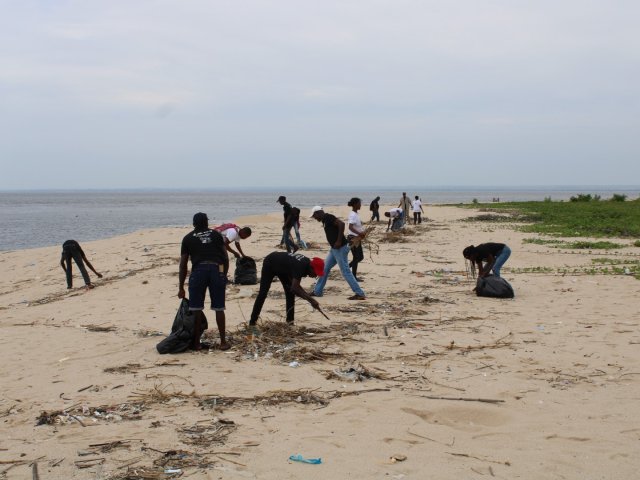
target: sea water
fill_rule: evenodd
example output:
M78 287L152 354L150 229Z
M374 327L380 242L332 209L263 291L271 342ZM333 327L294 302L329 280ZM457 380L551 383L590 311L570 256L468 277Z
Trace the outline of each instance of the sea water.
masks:
M58 245L71 238L83 242L116 236L142 229L172 226L190 227L193 214L200 211L208 214L211 225L232 221L242 216L281 211L282 207L275 202L279 195L285 195L290 203L302 209L303 213L315 205L346 205L349 199L354 196L362 198L364 215L366 219L370 201L377 196L381 197L380 204L397 206L404 190L412 200L418 194L427 208L429 204L471 203L474 198L481 202L490 202L495 198L506 201L544 200L549 197L554 200L568 200L570 196L582 193L598 194L605 198L611 197L613 193L626 194L630 199L638 197L640 187L616 187L572 186L568 187L531 187L525 188L477 187L366 188L312 189L298 190L276 189L248 190L95 190L69 191L30 191L0 192L0 251L13 250Z

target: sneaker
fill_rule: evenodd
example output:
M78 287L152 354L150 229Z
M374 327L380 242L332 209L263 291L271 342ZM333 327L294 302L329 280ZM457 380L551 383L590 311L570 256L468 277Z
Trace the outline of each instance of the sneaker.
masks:
M350 297L348 297L348 300L366 300L366 297L361 295L354 295Z

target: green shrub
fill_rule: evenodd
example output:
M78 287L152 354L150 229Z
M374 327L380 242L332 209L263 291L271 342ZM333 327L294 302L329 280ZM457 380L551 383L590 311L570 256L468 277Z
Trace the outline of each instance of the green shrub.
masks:
M613 194L613 196L611 199L611 201L618 202L622 202L626 201L627 197L627 195L625 194Z

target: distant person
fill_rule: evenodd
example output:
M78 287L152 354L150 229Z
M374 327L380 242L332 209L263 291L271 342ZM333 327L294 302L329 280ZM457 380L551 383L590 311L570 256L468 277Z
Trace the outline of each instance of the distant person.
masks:
M225 329L226 325L225 306L225 293L229 263L224 240L219 231L209 229L207 214L199 212L194 215L193 220L194 230L183 238L181 246L181 256L179 268L179 287L178 298L185 298L184 284L186 279L189 258L192 265L189 281L189 310L194 312L195 318L195 329L192 349L197 350L203 349L200 340L206 318L203 311L206 292L208 288L211 302L211 309L215 311L216 321L220 337L220 350L228 350L230 346L226 340Z
M484 243L477 246L470 245L463 250L463 257L467 260L469 260L472 276L476 277L476 265L477 267L477 277L485 277L492 271L495 276L500 277L501 268L510 256L511 252L510 248L505 244L501 243Z
M255 326L272 283L276 276L280 281L285 292L286 308L286 321L289 325L294 323L295 297L296 295L308 301L314 309L319 309L319 303L300 286L302 277L314 277L322 276L324 271L324 261L317 257L310 259L300 254L280 252L273 252L265 257L261 270L260 289L255 301L251 315L249 325Z
M293 238L291 234L291 229L295 227L293 226L298 224L299 220L300 210L296 207L292 207L289 216L285 220L283 228L284 243L286 247L287 253L294 253L300 248L293 242Z
M383 214L389 219L386 231L398 231L403 227L404 223L404 211L400 208L393 208Z
M226 251L230 252L237 258L243 257L247 256L243 252L239 241L248 238L252 233L251 227L243 227L241 228L232 223L227 223L214 228L214 230L220 232L224 239ZM233 241L238 251L233 250L230 245Z
M405 222L409 221L407 217L412 210L412 204L411 199L407 196L406 192L403 192L399 203L398 208L401 208L405 215L404 222Z
M286 196L280 196L277 201L279 203L283 206L284 223L283 224L283 234L279 247L290 247L287 249L293 251L292 244L287 245L287 236L289 236L291 228L293 228L297 242L297 246L295 249L301 248L306 249L307 245L302 239L299 231L300 225L299 219L300 209L291 206L286 200ZM288 231L284 230L288 229Z
M94 288L84 264L85 263L100 279L103 275L96 271L95 269L87 258L83 250L78 242L74 240L66 240L62 246L62 253L60 261L60 265L66 274L67 289L72 289L72 266L71 259L73 258L81 273L85 283L85 288L90 289Z
M285 230L287 222L291 215L292 205L286 201L286 196L282 195L278 197L277 201L283 208L283 232L280 244L279 246L282 247L286 246L285 237L286 233Z
M414 221L414 225L423 223L422 222L422 213L424 213L421 200L420 200L418 195L416 195L414 200L412 204L412 208Z
M371 214L371 220L369 221L373 222L374 219L379 222L380 221L379 206L379 202L380 198L378 195L370 204L369 209L372 213Z
M348 233L347 238L353 258L349 265L355 278L358 282L362 282L363 280L357 276L358 265L364 258L362 242L365 236L365 230L358 214L361 207L361 199L356 197L350 199L348 204L352 209L347 220L348 226Z
M330 271L337 263L343 276L355 294L347 299L352 300L366 300L365 294L359 285L348 264L348 260L349 246L345 237L344 232L345 224L333 215L324 212L321 206L313 207L311 217L322 223L325 232L326 238L331 248L325 261L324 273L318 280L312 293L313 296L321 297Z

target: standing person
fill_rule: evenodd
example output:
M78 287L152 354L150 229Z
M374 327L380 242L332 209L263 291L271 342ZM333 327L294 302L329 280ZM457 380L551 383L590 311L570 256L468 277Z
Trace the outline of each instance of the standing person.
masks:
M290 203L287 202L285 196L282 195L278 197L277 201L283 208L283 232L280 244L280 247L286 246L285 236L289 234L285 230L287 222L291 214L292 207Z
M300 210L296 207L292 207L289 215L285 220L283 227L283 233L284 243L286 247L288 253L295 253L299 248L293 241L291 234L291 230L298 223L299 219Z
M87 258L83 250L78 242L74 240L68 240L63 243L60 264L66 275L67 289L72 289L72 266L71 259L73 258L81 273L85 283L85 288L90 289L94 288L84 264L84 263L100 278L102 278L102 274L98 273Z
M361 207L361 198L354 197L348 202L348 206L352 207L352 210L349 215L348 220L348 233L347 238L353 258L349 265L351 268L353 275L358 282L362 282L363 280L357 276L358 265L364 258L363 248L361 243L365 236L365 230L358 214Z
M421 200L420 200L418 195L416 195L414 200L412 206L414 221L414 225L423 223L422 222L421 214L425 212L424 211L423 209Z
M500 272L501 268L510 256L511 252L510 248L506 244L500 243L494 243L490 242L481 244L476 246L471 245L463 250L463 256L470 264L472 275L476 277L476 265L478 270L477 277L485 277L492 271L495 276L500 277Z
M307 293L300 285L302 277L308 276L313 278L324 275L324 260L316 257L311 260L300 254L280 252L273 252L265 257L261 272L260 289L255 301L251 315L249 325L254 327L257 322L262 308L274 278L278 277L284 289L286 302L286 321L289 325L294 323L295 297L296 295L308 301L314 309L319 309L319 303Z
M411 199L407 196L406 192L403 192L402 195L398 208L401 208L404 214L404 216L403 223L408 221L408 216L412 209L412 204Z
M225 328L226 324L225 307L225 293L229 263L223 237L218 231L209 229L208 218L205 213L199 212L194 215L193 220L194 230L183 238L181 246L181 256L179 268L179 287L178 298L185 298L184 284L186 279L189 258L191 259L192 267L189 279L189 310L194 312L195 318L193 349L197 350L201 349L200 339L206 318L203 311L206 292L208 288L211 302L211 309L215 311L216 321L220 337L220 350L226 350L231 347L226 341Z
M404 223L404 211L400 208L393 208L383 214L389 219L386 231L388 231L391 227L391 231L399 231L403 227Z
M225 247L227 251L232 253L236 258L245 257L246 255L244 254L240 245L240 241L249 237L252 233L251 227L243 227L241 228L232 223L227 223L214 228L214 230L220 232L223 237L225 243ZM233 250L230 245L233 241L238 251Z
M375 218L378 222L380 221L379 208L379 202L380 198L378 195L370 204L369 209L372 213L371 220L370 220L372 223Z
M355 277L349 268L348 259L349 246L344 235L344 230L345 224L333 215L324 212L321 206L313 207L311 217L322 223L326 238L331 248L325 261L324 273L318 280L312 293L313 296L321 297L330 271L337 263L343 276L355 294L347 299L352 300L366 300L366 295L359 285Z

